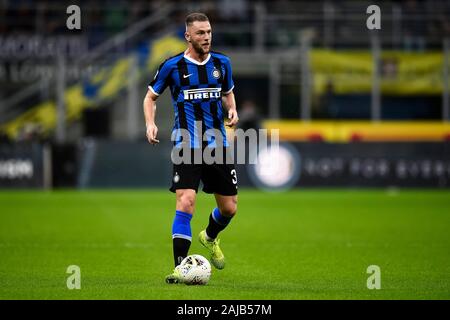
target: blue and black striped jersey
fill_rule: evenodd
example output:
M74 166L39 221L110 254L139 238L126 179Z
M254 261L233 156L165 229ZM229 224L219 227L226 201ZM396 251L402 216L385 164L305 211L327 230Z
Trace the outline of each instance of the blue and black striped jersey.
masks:
M175 115L174 134L178 134L175 141L175 145L179 145L182 140L178 133L180 128L189 130L191 147L197 148L202 145L203 136L206 132L209 146L216 146L214 135L206 130L211 129L216 129L221 132L224 146L228 146L224 125L221 96L230 93L234 87L230 59L225 55L212 51L204 61L200 63L181 53L168 59L161 64L149 88L154 94L158 95L162 94L166 87L170 87Z

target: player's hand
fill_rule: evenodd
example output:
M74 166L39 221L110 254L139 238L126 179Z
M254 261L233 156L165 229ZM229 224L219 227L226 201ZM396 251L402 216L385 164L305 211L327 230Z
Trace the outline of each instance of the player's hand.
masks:
M239 119L236 109L230 109L228 112L228 118L229 120L227 124L226 125L230 127L231 127L238 123Z
M150 144L156 144L160 142L158 141L160 140L156 139L158 130L157 126L154 124L147 124L146 135Z

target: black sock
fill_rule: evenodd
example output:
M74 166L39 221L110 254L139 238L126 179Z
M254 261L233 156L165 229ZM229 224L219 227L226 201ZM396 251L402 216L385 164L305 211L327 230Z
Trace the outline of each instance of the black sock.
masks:
M186 239L175 237L177 238L173 238L173 251L175 267L180 264L183 259L188 255L188 253L191 243L191 241Z
M212 215L212 213L209 217L209 223L206 229L206 233L210 238L215 239L220 231L224 230L226 226L227 225L222 225L217 223L214 219Z

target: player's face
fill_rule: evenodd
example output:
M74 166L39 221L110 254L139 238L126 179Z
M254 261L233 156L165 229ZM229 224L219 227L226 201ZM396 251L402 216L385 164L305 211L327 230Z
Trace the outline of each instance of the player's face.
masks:
M188 29L186 33L186 37L190 42L197 53L202 55L207 54L210 52L212 36L212 32L210 24L208 21L194 21L191 26L188 27Z

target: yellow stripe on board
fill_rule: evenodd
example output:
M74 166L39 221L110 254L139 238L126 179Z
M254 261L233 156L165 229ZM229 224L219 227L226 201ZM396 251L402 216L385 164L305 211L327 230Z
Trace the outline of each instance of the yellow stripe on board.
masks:
M291 141L313 141L336 142L367 141L365 142L410 141L450 141L450 122L374 122L366 121L348 122L318 121L307 122L292 120L282 120L280 121L268 120L264 122L264 128L269 130L274 129L279 129L280 140Z

